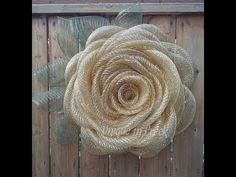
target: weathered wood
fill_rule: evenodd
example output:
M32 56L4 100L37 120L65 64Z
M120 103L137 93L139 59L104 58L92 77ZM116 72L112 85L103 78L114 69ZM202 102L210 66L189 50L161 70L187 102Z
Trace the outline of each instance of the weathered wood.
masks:
M55 113L50 113L51 141L51 177L78 177L78 157L79 159L78 150L78 144L64 144L66 145L58 144L55 140L55 123L57 118L57 114ZM63 57L63 55L60 49L55 36L55 26L57 21L57 17L49 17L48 21L49 37L49 55L50 61L57 58L62 57Z
M199 72L193 85L192 90L196 100L197 108L194 120L190 127L188 128L174 139L174 154L173 158L176 177L198 177L202 176L203 139L204 137L204 41L203 16L178 16L177 19L177 28L176 32L177 44L185 48L189 52L193 59L193 63Z
M158 16L146 15L148 16L144 16L143 22L146 23L157 25L166 35L168 39L168 41L173 42L174 42L175 36L175 17L174 15L170 16L172 15L156 15Z
M108 155L104 155L100 156L89 153L83 145L81 141L79 141L80 152L79 153L80 157L80 161L79 168L80 166L79 173L79 177L110 177L109 174L109 160Z
M140 177L158 177L156 176L164 177L171 176L173 173L173 167L171 159L171 155L170 151L171 145L170 145L165 148L156 156L152 158L141 158L140 169ZM163 32L167 35L168 41L173 42L174 42L175 36L175 16L146 16L144 19L144 23L147 23L154 24L161 28Z
M81 3L79 4L86 3L119 3L138 3L136 2L145 3L155 3L172 2L177 2L188 3L192 2L193 3L200 2L204 2L204 0L32 0L32 3L35 4L70 4Z
M40 109L33 104L32 107L32 177L49 177L49 134L48 113L45 111ZM33 70L47 63L47 27L46 16L42 17L36 17L32 19L32 68ZM46 86L39 82L37 80L34 76L32 79L32 95L35 95L39 93L47 90L47 86Z
M92 154L86 151L86 146L85 148L82 144L81 153L80 164L81 168L80 172L80 177L109 177L108 174L108 155L99 156L95 155Z
M165 3L202 3L205 1L203 0L159 0L160 2Z
M111 177L138 177L139 175L139 160L138 156L133 155L130 153L126 153L122 154L117 154L111 155L110 162L110 171Z
M104 156L102 157L90 154L84 149L82 147L79 153L78 150L78 145L60 145L58 144L54 141L52 141L52 155L51 159L52 163L52 177L56 177L60 175L67 177L69 176L72 177L78 176L84 177L91 176L96 177L96 175L99 177L107 177L104 175L108 175L108 156ZM54 35L55 33L56 17L50 17L49 20L49 34L50 48L49 55L51 59L54 59L59 57L63 57L63 55L61 51ZM54 124L56 119L56 115L52 113L51 118L51 124ZM98 169L97 167L99 163L100 164L105 167L100 169L100 165ZM91 165L95 167L95 171L91 169ZM78 167L80 166L80 170L81 174L77 174L79 173ZM52 127L51 133L53 132L53 128ZM80 152L80 160L79 159L79 154Z
M160 152L157 156L150 158L141 158L140 169L140 177L154 177L158 176L169 177L171 173L171 168L170 159L169 146L168 146Z
M77 3L82 4L86 3L84 4L93 3L135 3L139 2L146 3L154 2L158 2L161 0L32 0L32 3L35 4L75 4Z
M42 13L48 13L46 14L55 13L107 13L117 13L131 5L130 3L93 3L89 4L32 4L32 12L33 14ZM203 13L204 11L204 4L202 3L158 3L160 4L154 3L142 3L142 12L147 14L149 13L153 14L178 13Z
M85 148L80 140L79 142L80 148L80 162L79 166L80 168L79 173L79 177L110 177L109 174L109 160L108 155L96 155L92 154L86 150L86 146Z

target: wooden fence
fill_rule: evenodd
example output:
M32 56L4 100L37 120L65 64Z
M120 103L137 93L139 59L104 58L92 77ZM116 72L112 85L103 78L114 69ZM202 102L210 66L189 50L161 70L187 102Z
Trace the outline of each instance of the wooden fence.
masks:
M56 115L52 113L48 113L32 105L32 176L35 177L203 177L203 161L204 125L204 18L202 13L198 14L186 13L188 14L144 15L144 22L157 25L168 35L170 42L176 40L178 45L182 46L189 52L193 59L197 74L192 90L196 99L197 109L194 120L190 127L184 132L174 138L173 142L159 153L156 157L150 158L140 158L129 153L120 155L110 155L98 156L90 154L79 144L60 145L51 140L55 127L52 126L56 119ZM63 55L58 45L55 35L55 25L57 20L57 16L52 14L32 14L32 69L33 69ZM46 91L48 88L39 83L36 79L32 78L32 93L33 95L42 91Z

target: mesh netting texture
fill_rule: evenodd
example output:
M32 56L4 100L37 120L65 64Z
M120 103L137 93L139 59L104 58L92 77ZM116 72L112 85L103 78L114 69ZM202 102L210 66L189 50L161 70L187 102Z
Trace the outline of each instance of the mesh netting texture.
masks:
M67 64L65 72L65 81L67 85L65 91L63 107L65 116L72 119L80 128L80 133L82 144L92 153L100 155L114 153L130 152L136 155L144 157L151 157L155 155L170 143L175 135L185 130L191 123L194 117L196 106L195 99L190 89L193 82L194 72L191 58L187 52L179 46L168 42L166 36L157 26L149 24L143 24L128 28L124 28L120 26L110 25L104 26L94 30L88 38L85 44L84 50L74 55Z

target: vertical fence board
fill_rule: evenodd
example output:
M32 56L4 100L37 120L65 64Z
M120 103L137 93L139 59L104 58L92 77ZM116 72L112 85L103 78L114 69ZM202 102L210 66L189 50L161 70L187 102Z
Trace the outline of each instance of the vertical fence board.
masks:
M177 40L177 44L185 48L190 54L192 56L194 65L199 71L198 75L197 75L193 85L192 90L196 100L197 108L193 123L184 132L177 136L174 140L174 165L176 173L176 177L198 177L202 176L203 137L204 131L203 133L204 127L203 125L204 121L204 37L203 20L203 16L178 16L177 19L177 29L176 34Z
M111 163L110 167L110 171L111 177L138 177L139 175L139 158L136 156L130 153L125 153L123 154L117 154L111 155L110 163Z
M157 16L159 15L152 16L148 15L149 16L145 16L143 22L144 20L144 23L154 24L155 25L159 27L160 27L161 30L167 35L168 41L173 42L174 42L175 36L175 16L165 15L161 15Z
M80 168L79 173L79 177L109 177L109 160L108 155L96 155L89 153L83 145L81 145L80 148L80 162L79 166ZM81 143L81 141L78 142Z
M49 140L48 119L48 113L38 108L34 105L32 105L32 177L49 177ZM47 29L46 16L42 17L36 17L32 19L32 68L33 70L37 68L42 65L47 63ZM36 78L32 78L32 95L35 95L43 91L47 91L47 86L45 86L36 80Z
M90 153L86 151L86 146L85 148L82 144L81 153L81 158L80 162L81 172L80 176L83 177L108 177L108 157L107 155L99 156L91 154Z
M55 122L57 117L57 113L50 113L51 141L51 177L78 177L78 144L64 144L66 145L58 144L55 140L54 134L55 130ZM57 58L62 57L63 57L63 55L57 42L55 35L55 27L57 20L58 19L54 16L55 17L50 17L48 18L49 38L49 55L50 61Z
M87 151L86 152L86 147L81 144L80 159L80 177L110 177L109 174L109 159L108 155L100 155L102 156L92 154ZM106 15L107 19L111 17Z
M172 165L170 159L170 154L169 149L170 151L170 145L165 148L156 156L152 158L142 158L141 160L140 173L140 177L158 177L156 176L165 177L170 176L172 171ZM146 16L144 19L144 23L148 23L156 25L161 28L163 32L167 35L168 39L168 41L173 42L174 42L175 36L175 16Z

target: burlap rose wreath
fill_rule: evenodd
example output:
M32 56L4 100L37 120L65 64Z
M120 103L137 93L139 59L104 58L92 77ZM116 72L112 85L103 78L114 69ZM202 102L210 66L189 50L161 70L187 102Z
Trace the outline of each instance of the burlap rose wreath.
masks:
M194 71L191 58L185 50L173 43L169 43L165 35L157 26L149 24L142 24L143 20L140 4L135 4L120 12L112 21L100 16L84 16L65 19L58 16L55 37L65 57L53 60L46 65L40 66L33 71L33 75L41 83L48 86L49 90L33 96L32 102L46 111L57 113L55 121L50 123L51 128L55 131L52 135L52 141L56 140L60 144L78 143L78 133L80 133L82 144L91 152L97 154L106 154L128 152L144 157L154 156L170 143L174 136L185 130L192 123L196 108L195 98L190 90L194 76Z
M65 75L65 80L67 85L64 98L64 112L66 117L72 118L77 125L81 128L80 134L82 142L86 147L86 149L96 154L105 154L125 152L129 152L144 157L154 156L161 150L168 145L173 137L187 128L192 121L195 113L196 105L194 97L189 89L193 82L193 77L194 73L191 58L183 48L167 42L165 35L155 25L147 24L141 24L128 29L112 25L104 26L97 29L88 37L84 50L74 55L66 66Z

